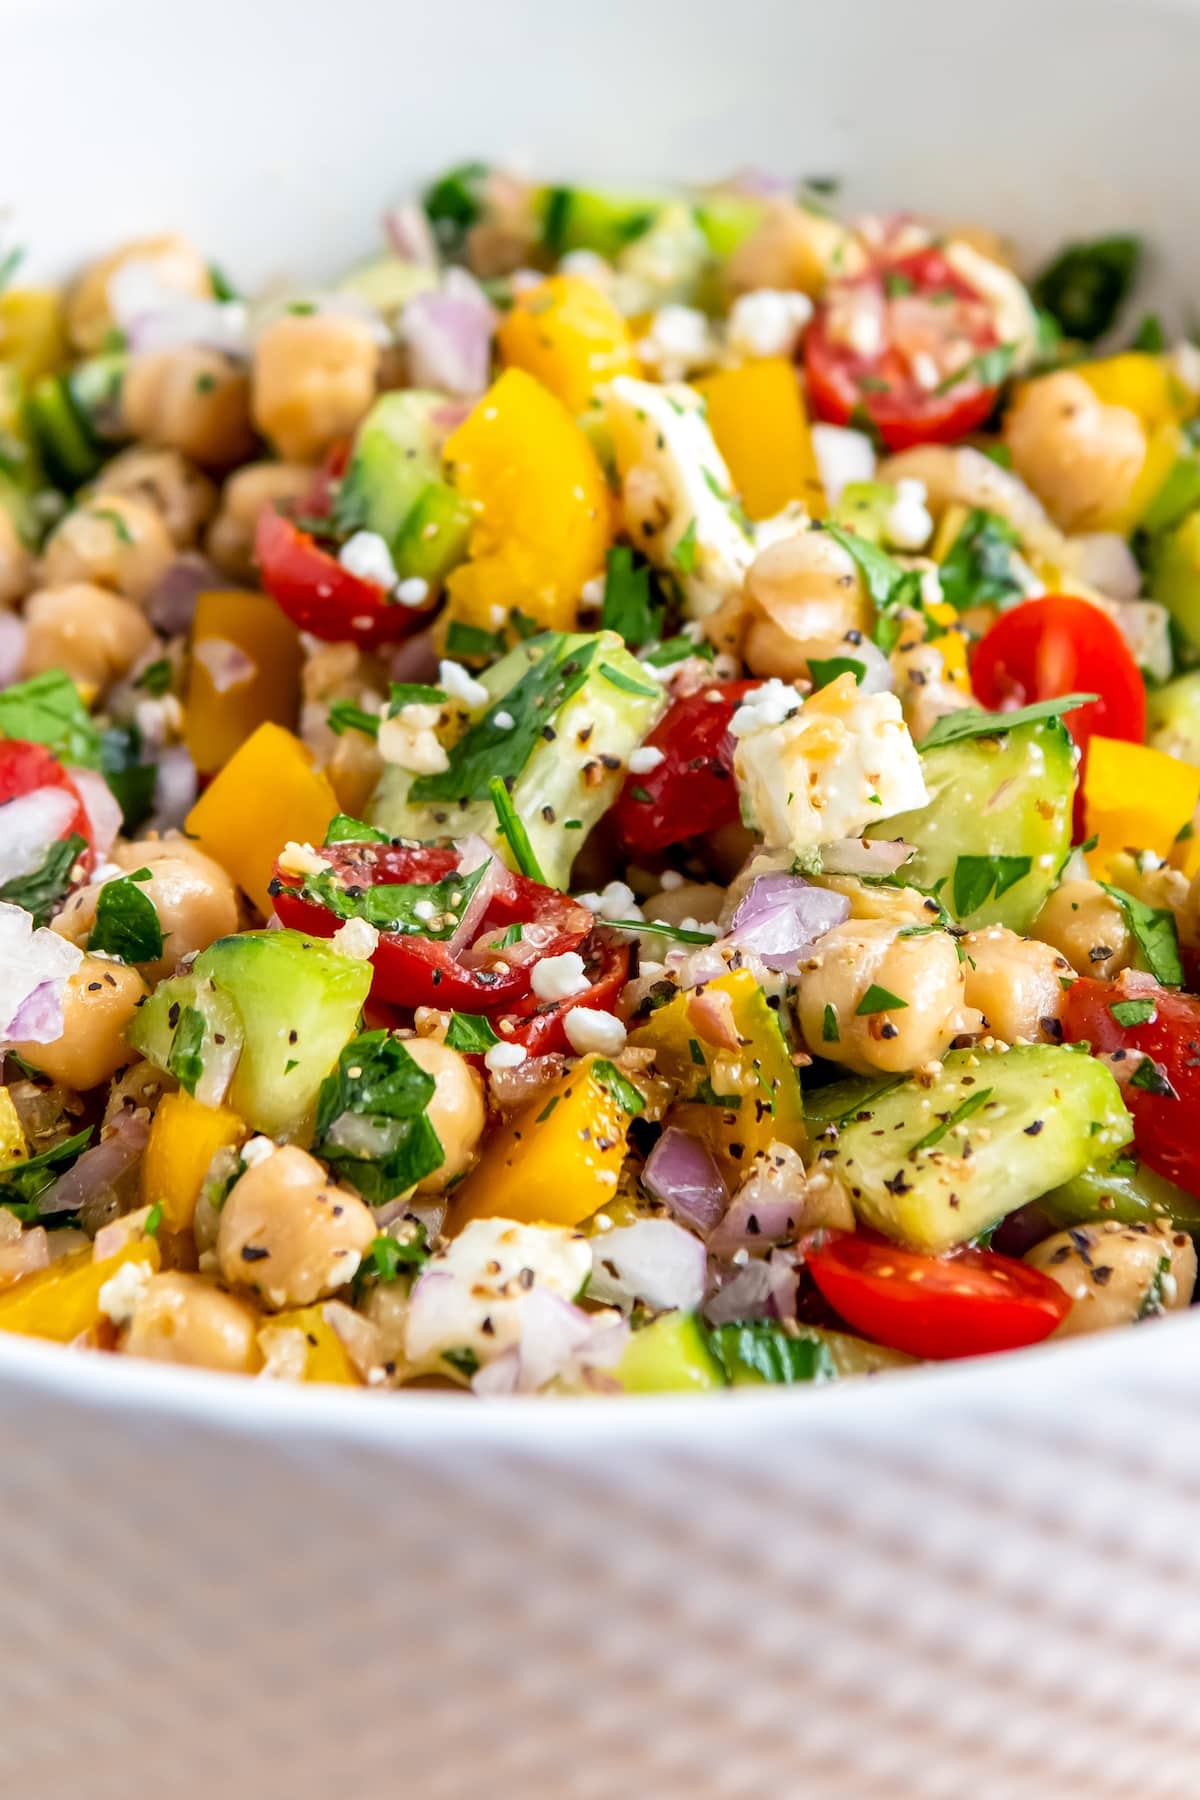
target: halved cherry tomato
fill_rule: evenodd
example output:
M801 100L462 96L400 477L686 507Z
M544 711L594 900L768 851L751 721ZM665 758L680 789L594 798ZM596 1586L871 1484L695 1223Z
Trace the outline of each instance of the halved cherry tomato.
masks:
M74 805L69 812L63 807L63 817L56 830L47 831L44 849L75 834L83 838L86 848L80 855L81 873L85 876L90 873L93 861L93 835L91 823L79 789L60 761L44 745L15 739L1 739L0 744L0 807L46 790L60 790ZM3 838L4 813L0 810L0 842ZM36 834L36 818L29 821Z
M504 869L480 920L475 946L456 954L447 942L415 934L383 932L373 956L372 1000L411 1009L421 1006L491 1015L510 1012L531 995L532 969L537 960L579 948L594 928L593 915L561 892ZM332 865L338 884L347 888L436 883L454 872L459 864L459 853L451 846L428 845L410 848L374 843L345 843L327 847L321 854ZM344 923L325 906L298 893L294 877L276 867L275 910L283 923L317 936L330 936ZM538 926L536 952L532 945L486 946L513 925Z
M819 418L844 427L858 414L865 414L888 449L898 451L919 443L956 441L982 425L995 406L999 385L981 380L975 360L999 343L994 312L988 300L937 251L930 247L895 259L883 256L863 274L830 284L817 309L804 341L804 363L813 407Z
M303 516L314 519L328 518L332 513L336 490L346 472L352 449L352 440L347 438L336 441L328 450L314 473L313 484L301 508Z
M1114 983L1085 977L1073 983L1065 995L1062 1020L1065 1037L1071 1042L1087 1041L1095 1052L1128 1051L1132 1065L1149 1056L1165 1076L1171 1093L1156 1093L1130 1082L1123 1086L1123 1097L1133 1119L1138 1155L1148 1166L1191 1193L1200 1196L1200 998L1162 988L1145 975L1126 975ZM1122 1025L1112 1009L1115 1003L1153 1002L1152 1018L1132 1025Z
M740 806L733 771L734 740L729 732L730 719L745 695L763 683L753 680L716 684L674 701L646 740L646 747L661 750L665 759L647 774L629 774L611 815L624 847L633 854L653 853L697 834L712 831L737 820Z
M946 1359L1029 1346L1047 1337L1070 1311L1071 1301L1061 1286L1040 1271L991 1251L965 1250L943 1258L922 1255L867 1235L838 1233L808 1253L806 1264L823 1296L848 1324L881 1344L927 1359Z
M311 536L275 509L265 507L258 519L255 537L255 553L264 587L288 617L299 628L327 641L353 641L365 650L405 638L427 624L426 611L391 601L384 589L354 575Z
M503 1016L513 1022L513 1029L502 1033L505 1040L524 1046L530 1056L539 1056L567 1046L564 1025L565 1015L576 1007L613 1011L623 986L629 977L631 954L629 945L602 929L598 929L580 947L590 985L584 992L559 1002L538 1002L532 994Z

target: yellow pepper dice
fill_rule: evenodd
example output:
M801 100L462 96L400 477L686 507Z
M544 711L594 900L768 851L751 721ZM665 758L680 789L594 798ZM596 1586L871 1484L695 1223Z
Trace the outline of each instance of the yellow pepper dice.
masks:
M1195 399L1174 373L1164 358L1148 352L1131 351L1111 357L1076 365L1074 370L1103 403L1125 407L1139 418L1148 434L1153 434L1161 425L1186 419L1196 411Z
M303 1377L304 1382L346 1385L361 1385L361 1380L341 1340L325 1317L323 1305L318 1304L309 1307L291 1309L272 1316L260 1337L267 1337L271 1332L281 1329L299 1330L305 1339L307 1353Z
M556 395L573 415L584 411L598 386L622 374L638 374L629 326L608 297L593 283L578 275L560 274L519 293L496 335L504 366L524 370Z
M1093 874L1103 877L1111 857L1126 848L1147 849L1167 858L1181 829L1190 821L1200 796L1200 768L1148 746L1097 736L1090 738L1083 788L1088 832L1099 840L1087 859Z
M217 772L257 727L267 722L291 728L298 718L302 656L299 633L271 598L251 592L213 591L199 595L193 625L190 671L185 711L185 741L201 775Z
M60 297L57 290L49 288L13 288L0 293L0 361L13 365L25 381L30 383L58 369L66 359L67 351Z
M7 1087L0 1085L0 1168L5 1168L11 1164L26 1159L27 1147L23 1130L15 1104Z
M706 400L710 428L751 520L772 517L792 501L800 501L814 518L824 516L827 507L796 369L786 358L760 358L709 376L693 384Z
M574 1226L613 1199L625 1156L629 1117L596 1057L582 1060L493 1136L472 1174L453 1194L447 1229L453 1235L476 1218L501 1217L519 1222Z
M801 1151L807 1143L800 1087L778 1014L749 970L737 970L704 984L702 991L681 993L630 1035L630 1043L655 1049L657 1070L681 1090L681 1097L668 1118L706 1143L732 1187L743 1179L754 1156L777 1140ZM693 1097L705 1083L707 1096L723 1096L698 1101Z
M545 629L573 630L583 584L601 571L611 532L611 507L603 473L593 448L562 402L523 369L506 370L446 443L445 454L459 491L475 511L468 560L450 575L447 620L495 632L515 609Z
M101 1318L100 1293L107 1281L126 1263L139 1263L156 1273L161 1263L158 1243L151 1237L130 1242L112 1256L96 1262L90 1246L63 1256L48 1267L21 1278L0 1296L0 1331L68 1343L95 1326Z
M208 1166L219 1149L240 1143L248 1130L239 1116L227 1108L206 1106L182 1090L163 1096L155 1114L141 1170L141 1198L147 1206L162 1205L164 1228L175 1233L190 1228Z
M319 845L339 805L326 775L313 769L311 753L296 737L278 725L267 723L256 729L220 771L188 815L185 828L223 867L267 918L273 911L268 888L276 856L289 840Z

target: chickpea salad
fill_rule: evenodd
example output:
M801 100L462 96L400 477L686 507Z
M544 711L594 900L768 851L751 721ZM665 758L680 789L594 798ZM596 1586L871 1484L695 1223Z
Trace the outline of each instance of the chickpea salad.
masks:
M832 186L746 176L700 191L643 194L545 186L472 162L384 216L384 249L330 283L247 294L182 235L120 245L60 287L37 286L0 250L0 1331L262 1379L506 1395L647 1393L837 1380L1150 1320L1194 1298L1200 1172L1200 348L1129 312L1144 247L1128 235L1069 245L1038 273L983 227L837 214Z

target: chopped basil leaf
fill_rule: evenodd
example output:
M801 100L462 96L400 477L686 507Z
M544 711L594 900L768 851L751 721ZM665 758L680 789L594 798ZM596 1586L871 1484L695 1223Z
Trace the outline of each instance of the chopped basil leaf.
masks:
M868 987L855 1009L855 1017L870 1016L886 1011L906 1009L909 1003L879 985L872 983Z
M652 803L653 797L645 787L639 784L629 788L630 798L639 803L648 804Z
M931 1148L938 1143L954 1128L983 1107L991 1097L994 1090L990 1087L978 1091L966 1098L913 1146L908 1155L915 1156L919 1151Z
M730 1382L755 1378L771 1384L830 1381L837 1377L829 1347L818 1338L805 1336L794 1337L780 1324L768 1320L725 1324L709 1330L707 1336L709 1349Z
M822 1041L828 1043L835 1043L840 1041L840 1032L836 1010L832 1004L827 1003L824 1007L822 1029Z
M1177 987L1184 985L1175 917L1170 909L1153 908L1121 889L1101 881L1099 885L1119 904L1137 945L1136 966L1151 974L1164 986Z
M387 833L367 824L340 811L333 819L327 829L324 841L325 847L344 842L366 842L389 843L390 839Z
M633 550L625 546L617 546L608 551L601 619L602 628L616 632L629 646L637 647L650 643L659 636L664 608L652 598L650 569L643 563L635 563Z
M75 685L62 670L52 670L0 691L0 735L42 744L66 763L95 769L100 766L100 740L98 731Z
M875 643L888 654L899 636L900 626L896 615L902 608L918 606L920 598L920 577L917 571L904 569L878 546L855 533L827 523L823 529L843 547L856 563L876 612Z
M422 1222L413 1219L411 1240L403 1242L388 1233L380 1233L369 1246L355 1278L354 1288L356 1300L367 1280L382 1285L390 1284L404 1275L409 1276L420 1270L429 1259L426 1228Z
M965 381L972 380L984 387L998 387L1006 380L1017 348L1013 343L1003 343L989 348L978 353L950 374L933 389L934 396L945 395Z
M167 1072L175 1077L186 1092L193 1095L205 1069L201 1052L205 1036L205 1018L197 1008L184 1006L176 1024L167 1058Z
M472 1348L467 1347L449 1349L441 1353L441 1359L455 1369L468 1381L477 1372L480 1366L478 1357Z
M999 736L1017 726L1044 720L1061 718L1063 714L1098 698L1095 693L1074 693L1042 701L1008 712L990 712L971 707L948 714L937 720L920 745L922 751L948 744L981 737Z
M1170 1082L1150 1056L1145 1055L1141 1059L1136 1069L1129 1078L1130 1086L1158 1096L1178 1099L1178 1094Z
M336 1069L321 1085L318 1097L314 1151L372 1204L383 1203L412 1187L444 1162L444 1150L426 1112L437 1085L398 1039L379 1029L354 1038L340 1052Z
M638 681L627 673L603 661L599 666L599 671L603 678L618 689L638 696L657 699L661 696L662 689L656 684L650 684Z
M131 964L155 961L162 956L164 943L160 921L153 900L135 883L151 879L151 871L145 867L103 884L98 895L95 920L87 942L88 953L99 951Z
M1156 1010L1154 1001L1149 999L1120 1001L1112 1003L1109 1010L1118 1024L1125 1028L1131 1028L1154 1020Z
M531 844L526 827L517 812L503 780L498 775L488 784L499 831L508 844L519 872L529 878L546 886L546 879Z
M861 685L866 673L866 665L856 659L840 656L826 658L808 657L808 671L816 689L823 688L844 673L851 673L854 677L856 684Z
M460 1014L456 1012L451 1015L445 1038L446 1047L467 1054L482 1054L501 1041L488 1019L481 1015Z
M644 1112L646 1102L638 1088L624 1076L610 1060L597 1058L592 1064L590 1071L591 1077L614 1098L627 1114L637 1116Z
M496 948L507 948L521 941L523 933L523 926L519 923L513 923L508 926L500 938L496 942Z
M442 942L451 937L488 864L484 863L467 874L453 873L438 882L403 884L379 883L369 887L344 887L332 870L304 877L299 889L302 897L325 907L340 919L363 918L380 931L422 936Z
M1011 567L1019 540L1017 532L1007 520L982 508L972 508L939 568L942 597L959 612L978 605L998 603L1022 592L1022 585Z
M35 1222L39 1215L38 1202L40 1195L48 1189L67 1165L71 1164L87 1145L93 1130L88 1127L34 1156L0 1166L0 1204L16 1214L25 1223ZM53 1215L54 1224L74 1224L77 1219L76 1211Z
M170 689L173 675L172 665L169 659L164 657L151 662L136 678L133 685L153 697L161 697Z
M100 764L106 783L121 807L123 828L130 835L147 819L154 806L157 771L154 762L143 760L142 736L136 725L110 727L102 733L100 741Z
M51 846L43 863L37 870L23 876L12 877L0 887L0 901L22 907L32 915L36 927L45 924L70 885L71 871L80 855L87 847L85 839L76 832Z
M1051 315L1066 336L1091 343L1109 330L1136 280L1142 253L1141 240L1131 235L1122 234L1068 245L1034 282L1031 291L1036 302Z
M955 862L952 891L955 915L961 919L978 910L993 894L998 899L1031 871L1033 861L1029 856L977 855L961 855Z

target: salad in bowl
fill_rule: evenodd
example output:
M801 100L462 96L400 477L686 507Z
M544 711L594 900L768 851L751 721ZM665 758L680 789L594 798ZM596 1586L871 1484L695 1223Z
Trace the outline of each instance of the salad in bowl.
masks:
M989 232L901 217L840 219L827 192L748 175L699 192L627 194L545 185L466 163L384 218L385 249L330 283L247 294L182 235L117 246L60 289L24 284L13 252L0 299L0 1331L272 1380L512 1394L637 1394L849 1378L1151 1320L1193 1299L1200 1181L1200 348L1127 317L1141 246L1128 236L1074 245L1028 280Z

